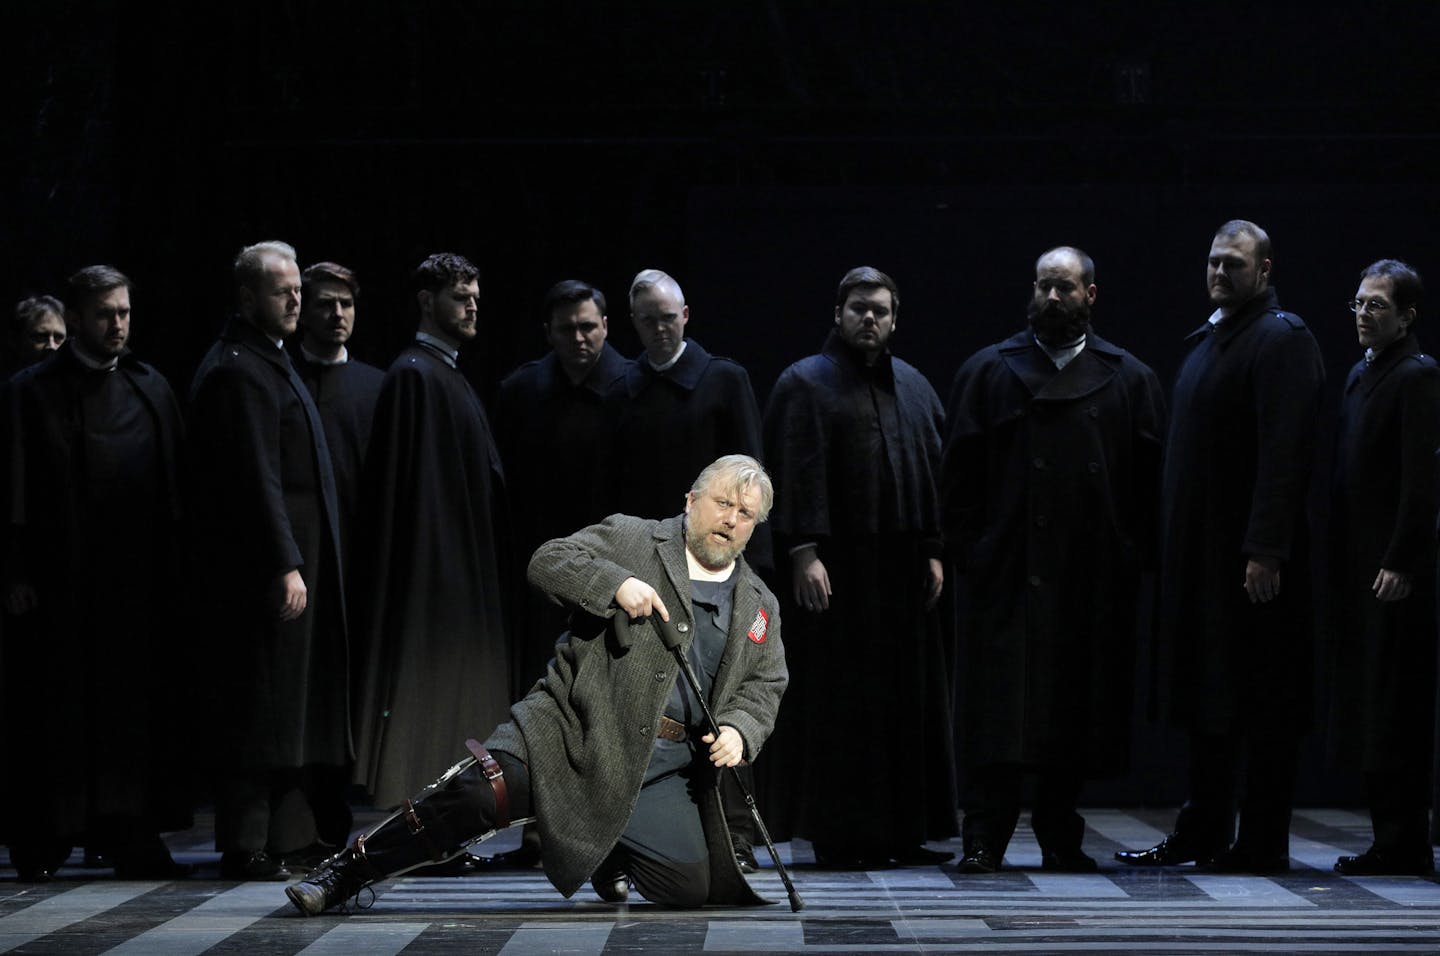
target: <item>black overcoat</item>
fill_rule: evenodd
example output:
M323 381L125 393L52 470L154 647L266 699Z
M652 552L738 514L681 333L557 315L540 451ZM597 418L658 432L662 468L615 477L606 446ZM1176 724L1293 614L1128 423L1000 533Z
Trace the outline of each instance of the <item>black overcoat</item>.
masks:
M1207 322L1187 339L1190 349L1182 364L1174 389L1162 492L1162 559L1158 654L1164 712L1175 723L1198 733L1300 733L1313 722L1314 649L1306 507L1324 368L1317 345L1300 316L1281 310L1273 288L1215 327ZM1247 559L1258 554L1281 561L1281 594L1269 603L1251 604L1243 587Z
M38 608L8 624L5 634L5 776L15 797L12 820L66 839L83 837L86 823L111 814L140 817L159 830L189 825L188 788L175 776L183 754L173 715L181 699L179 655L185 652L175 633L174 595L179 591L181 502L176 463L183 432L179 409L169 384L157 371L125 351L111 372L83 366L68 342L52 357L19 373L7 386L5 399L7 551L5 581L26 580L37 589Z
M557 647L545 678L511 709L511 720L495 729L485 746L519 756L530 767L532 799L545 851L543 864L550 881L568 898L584 883L619 840L634 809L654 746L657 724L678 674L678 663L649 626L634 626L626 643L611 625L616 589L632 575L658 590L674 623L693 635L694 615L681 516L658 522L614 514L601 523L541 546L528 569L531 583L575 612L576 626ZM734 727L744 740L744 758L753 761L769 735L788 679L779 610L774 596L741 558L735 566L734 603L723 654L710 691L710 706L718 724ZM738 871L713 774L701 800L701 817L709 850L710 903L736 905L762 902Z
M349 567L354 526L359 500L363 463L368 445L374 410L385 374L380 369L354 359L338 364L311 362L300 353L294 359L297 372L310 392L321 418L331 456L338 500L340 533L345 567Z
M943 412L938 396L920 371L886 352L872 368L833 331L820 353L793 364L778 379L765 413L765 448L777 491L772 513L788 624L792 690L782 714L770 765L762 764L782 832L792 821L795 833L818 842L885 851L952 836L956 828L951 718L951 655L938 613L924 609L927 561L942 556L938 494ZM822 614L791 607L790 548L814 542L834 588L830 609ZM860 758L867 776L887 782L888 808L881 813L854 778Z
M1165 403L1156 374L1132 355L1091 333L1083 350L1059 371L1028 329L971 357L957 373L947 407L943 478L947 545L963 575L965 616L960 641L963 754L972 767L1010 761L1098 774L1123 772L1128 762L1138 590L1142 565L1154 557Z
M360 672L357 697L357 778L384 807L409 797L452 760L457 744L503 720L512 699L503 597L506 579L502 560L503 474L483 405L465 377L429 346L415 344L403 351L388 370L376 409L362 492L362 523L358 532L355 614Z
M628 362L624 375L612 383L606 400L613 406L607 412L614 426L612 446L630 449L638 442L656 448L660 454L613 453L606 458L608 481L604 511L658 518L675 513L701 470L723 455L744 454L760 460L763 456L759 408L746 370L734 360L709 354L697 341L687 338L685 351L675 365L662 372L654 371L643 354ZM770 526L763 524L757 527L746 550L747 561L764 572L772 565Z
M626 360L607 342L584 380L572 384L553 352L519 367L502 381L494 408L495 433L506 475L511 507L514 546L511 564L523 574L535 549L544 542L597 522L615 510L607 495L606 464L613 434L611 418L615 407L604 400L609 386L626 371ZM542 673L565 626L565 611L532 589L526 589L527 600L516 600L515 695L517 699Z
M285 352L250 322L233 318L198 368L192 387L186 485L191 537L196 640L210 640L207 678L215 687L216 722L213 755L227 766L261 770L313 764L343 765L353 756L348 699L349 656L339 556L338 508L330 455L319 413ZM295 621L279 621L275 585L279 576L298 567L307 587L307 608Z
M1382 352L1369 367L1361 360L1347 377L1341 411L1332 502L1331 594L1336 614L1331 732L1332 753L1343 766L1368 771L1415 770L1430 764L1434 722L1436 625L1434 579L1437 499L1435 454L1440 445L1440 365L1421 351L1414 335L1407 335ZM1399 602L1380 602L1370 589L1381 568L1413 575L1413 592Z

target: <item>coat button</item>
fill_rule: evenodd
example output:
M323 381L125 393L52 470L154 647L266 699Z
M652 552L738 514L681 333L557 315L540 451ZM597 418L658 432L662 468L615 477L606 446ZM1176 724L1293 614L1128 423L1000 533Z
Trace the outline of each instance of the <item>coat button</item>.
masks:
M1100 466L1098 462L1093 461L1088 463L1088 471L1092 474L1097 474L1100 470Z
M583 607L588 607L589 605L588 599L582 598L579 603Z
M677 631L681 633L687 633L689 629L688 623L681 621L677 626Z
M646 725L640 725L638 728L638 732L642 735L649 735L650 731L649 727Z
M663 682L665 676L663 671L657 671L654 675L655 680L658 682Z
M1034 521L1035 525L1040 528L1046 528L1048 525L1048 518L1044 515L1037 515Z
M1046 463L1044 457L1036 456L1032 462L1034 468L1042 470L1046 467Z
M1087 411L1087 414L1093 419L1098 417L1098 408L1095 406L1090 406Z
M1039 575L1031 575L1029 578L1029 583L1031 587L1037 588L1043 583Z

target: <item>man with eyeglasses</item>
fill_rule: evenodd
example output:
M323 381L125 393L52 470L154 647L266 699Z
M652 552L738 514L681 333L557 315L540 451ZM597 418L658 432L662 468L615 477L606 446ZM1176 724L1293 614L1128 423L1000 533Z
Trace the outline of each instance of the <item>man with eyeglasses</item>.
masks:
M965 775L962 873L986 873L998 870L1020 815L1022 774L1035 773L1037 782L1032 822L1046 871L1093 872L1098 866L1081 848L1085 825L1076 808L1084 779L1121 773L1128 767L1137 606L1142 566L1153 564L1165 399L1153 370L1093 332L1089 321L1097 293L1093 260L1080 249L1061 245L1038 257L1026 329L971 356L955 377L947 409L942 481L947 547L962 572L965 614L962 662Z
M1299 736L1310 727L1313 643L1305 508L1324 370L1318 347L1301 317L1282 309L1270 283L1271 247L1268 235L1255 223L1235 219L1220 226L1210 248L1206 278L1214 313L1188 338L1189 350L1175 382L1162 488L1161 587L1157 653L1163 711L1171 722L1189 732L1189 795L1171 834L1151 849L1117 852L1116 859L1132 865L1175 865L1194 861L1216 871L1270 873L1289 869L1288 836ZM1235 830L1237 766L1243 758L1245 787L1237 837Z
M1428 874L1435 868L1429 830L1435 691L1435 450L1440 444L1440 365L1422 351L1411 329L1423 290L1419 274L1405 263L1385 258L1366 267L1351 307L1364 356L1349 372L1343 394L1332 501L1332 568L1337 628L1331 734L1332 755L1340 766L1364 771L1374 840L1363 854L1339 857L1334 869L1347 875Z

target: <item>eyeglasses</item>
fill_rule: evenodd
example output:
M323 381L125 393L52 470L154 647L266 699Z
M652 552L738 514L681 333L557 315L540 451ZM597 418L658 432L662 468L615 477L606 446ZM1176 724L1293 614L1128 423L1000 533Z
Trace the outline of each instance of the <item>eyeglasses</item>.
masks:
M1353 299L1348 302L1348 308L1352 313L1365 315L1371 317L1377 316L1392 308L1391 304L1382 298L1372 298L1368 300Z

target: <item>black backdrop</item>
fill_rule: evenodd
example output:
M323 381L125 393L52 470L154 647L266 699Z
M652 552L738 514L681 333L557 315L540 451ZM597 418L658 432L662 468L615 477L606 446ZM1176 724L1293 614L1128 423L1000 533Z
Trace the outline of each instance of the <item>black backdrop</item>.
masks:
M893 274L903 291L895 349L927 374L943 397L962 358L1018 326L1037 253L1059 242L1080 245L1097 259L1097 328L1153 365L1168 384L1180 357L1180 339L1207 315L1201 272L1212 228L1237 215L1263 224L1276 244L1274 279L1285 305L1309 319L1329 363L1327 428L1345 371L1358 355L1344 303L1369 260L1396 255L1437 277L1440 137L1433 59L1440 4L1186 3L688 2L597 3L497 0L144 3L11 0L0 14L6 44L0 275L11 298L60 288L65 274L94 261L114 262L136 280L134 347L183 386L230 308L229 261L243 244L271 237L293 242L305 263L330 258L357 269L363 286L354 352L383 365L414 330L404 276L428 251L460 250L483 267L482 337L466 368L486 395L507 369L542 352L537 302L554 280L586 277L611 295L611 341L629 355L637 350L623 300L628 279L642 266L666 268L685 286L695 338L748 366L762 402L782 367L817 346L829 322L834 285L847 267L868 262ZM1096 798L1163 804L1182 795L1173 735L1142 726L1132 776L1091 790ZM1313 739L1300 795L1306 801L1351 801L1356 787L1324 770ZM1323 479L1311 504L1323 522Z

